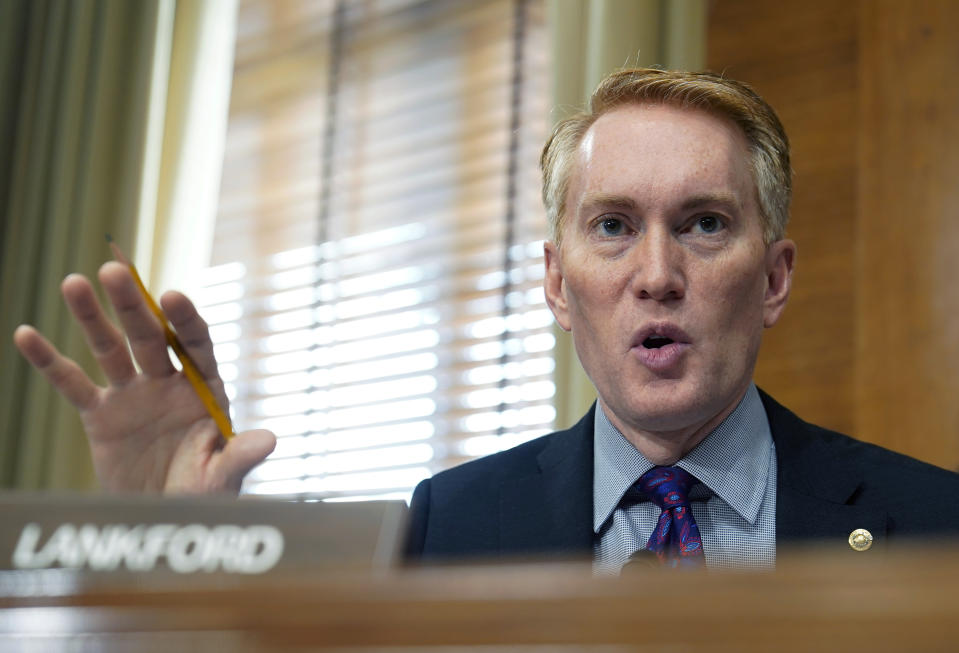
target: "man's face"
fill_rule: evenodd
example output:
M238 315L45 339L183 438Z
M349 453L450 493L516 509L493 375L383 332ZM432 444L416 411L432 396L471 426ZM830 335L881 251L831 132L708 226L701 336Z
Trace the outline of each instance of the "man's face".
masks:
M546 296L561 327L572 332L577 353L610 419L629 438L631 433L689 434L714 425L737 405L750 382L764 329L776 323L788 297L794 246L789 240L765 246L754 182L751 175L745 138L734 124L702 112L655 105L628 105L601 116L585 135L572 166L561 245L546 243Z

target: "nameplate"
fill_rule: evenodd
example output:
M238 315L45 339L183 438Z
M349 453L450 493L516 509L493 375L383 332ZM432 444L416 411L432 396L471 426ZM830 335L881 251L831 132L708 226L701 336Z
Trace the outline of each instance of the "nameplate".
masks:
M341 503L299 502L254 498L175 497L0 493L0 570L72 569L92 574L163 574L184 575L234 574L247 576L322 567L387 568L396 561L405 524L406 504L401 501Z

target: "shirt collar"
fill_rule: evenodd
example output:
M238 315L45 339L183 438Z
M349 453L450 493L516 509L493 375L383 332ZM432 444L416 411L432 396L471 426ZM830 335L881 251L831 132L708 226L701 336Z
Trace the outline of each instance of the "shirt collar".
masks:
M676 463L695 477L751 524L755 524L763 500L770 464L772 440L767 417L755 385L751 384L737 408L696 447ZM597 402L594 424L594 480L593 484L594 532L598 533L617 506L625 493L645 472L654 467L612 424Z

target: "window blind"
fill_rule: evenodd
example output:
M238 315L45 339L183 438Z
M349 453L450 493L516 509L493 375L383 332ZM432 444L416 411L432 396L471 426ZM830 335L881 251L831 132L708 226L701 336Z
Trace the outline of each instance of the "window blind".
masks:
M195 293L209 323L238 428L269 428L279 436L276 451L245 480L244 492L309 496L332 500L407 496L416 482L444 468L527 440L553 430L553 322L542 293L544 216L539 197L538 154L548 132L547 44L543 0L370 0L338 2L244 0L240 5L236 58L223 177L211 264L198 278Z

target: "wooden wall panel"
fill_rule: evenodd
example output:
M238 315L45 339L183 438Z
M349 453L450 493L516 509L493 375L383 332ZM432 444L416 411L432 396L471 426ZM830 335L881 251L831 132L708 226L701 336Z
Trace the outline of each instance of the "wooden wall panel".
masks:
M959 3L950 0L931 2L865 2L861 11L861 103L857 241L860 271L857 296L858 328L857 425L871 439L955 469L959 464L959 284L955 281L959 259L959 83Z
M795 190L790 234L799 248L793 296L782 323L768 332L757 371L758 382L806 419L950 468L959 467L959 404L952 389L959 385L959 286L950 280L959 251L959 238L952 227L959 219L959 86L950 81L959 73L959 4L950 0L833 2L826 0L767 2L763 0L716 0L710 4L708 67L753 84L777 109L792 140Z
M792 296L780 324L766 332L756 378L759 385L805 418L848 433L854 429L854 265L856 151L855 126L857 107L857 11L855 3L810 2L794 0L780 2L719 0L712 5L708 25L708 67L751 84L775 107L791 139L794 172L794 201L788 235L797 242L798 255Z

